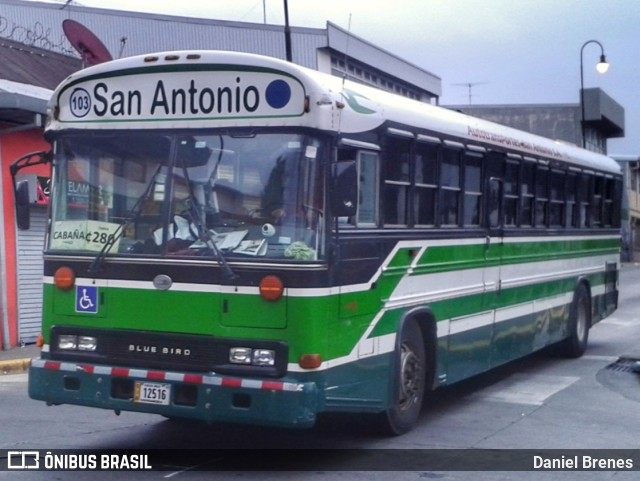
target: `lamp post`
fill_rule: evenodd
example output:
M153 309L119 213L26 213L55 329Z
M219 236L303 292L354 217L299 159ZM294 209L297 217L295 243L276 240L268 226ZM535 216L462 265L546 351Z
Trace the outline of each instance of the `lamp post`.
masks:
M582 144L583 148L586 148L585 125L585 116L584 93L584 79L583 56L584 49L588 44L593 43L599 45L601 52L600 59L596 67L597 73L603 74L607 72L610 64L606 60L602 44L596 40L589 40L582 45L580 53L580 68L581 78L580 76L581 84L580 96L581 110L581 122Z

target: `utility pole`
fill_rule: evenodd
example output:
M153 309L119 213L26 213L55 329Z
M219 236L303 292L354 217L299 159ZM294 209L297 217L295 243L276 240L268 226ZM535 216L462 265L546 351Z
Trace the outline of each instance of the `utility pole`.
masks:
M285 42L286 56L286 60L290 62L292 61L291 35L291 31L289 23L288 8L288 0L284 0L285 25Z

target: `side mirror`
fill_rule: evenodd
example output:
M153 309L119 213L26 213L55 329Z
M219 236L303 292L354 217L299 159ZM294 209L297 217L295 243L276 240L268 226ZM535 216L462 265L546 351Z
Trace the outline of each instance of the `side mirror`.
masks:
M332 210L334 217L350 217L355 215L357 211L358 187L357 170L355 161L342 161L334 164L333 176L334 182Z
M52 152L47 152L41 151L28 154L18 159L11 164L10 169L14 189L16 217L18 229L25 230L30 229L30 203L31 205L30 192L33 187L35 194L35 184L31 187L28 180L17 180L17 175L23 168L52 163ZM35 174L33 177L35 182Z
M28 230L30 227L30 205L29 184L28 180L25 180L17 182L15 190L15 199L16 219L18 228L22 230Z

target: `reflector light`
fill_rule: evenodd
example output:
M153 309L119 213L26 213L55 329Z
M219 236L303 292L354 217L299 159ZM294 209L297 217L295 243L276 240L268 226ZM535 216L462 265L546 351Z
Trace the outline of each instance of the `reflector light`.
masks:
M54 277L54 282L55 286L62 290L66 291L71 289L75 283L75 275L72 269L68 267L61 267L56 270Z
M282 297L284 288L281 280L277 277L272 275L268 275L263 278L260 282L259 287L259 291L262 298L268 301L273 302L277 301Z

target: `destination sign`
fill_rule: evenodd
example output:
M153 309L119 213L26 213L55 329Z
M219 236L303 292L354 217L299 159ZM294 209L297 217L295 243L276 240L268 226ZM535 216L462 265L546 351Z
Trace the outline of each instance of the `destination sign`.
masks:
M226 71L141 73L134 75L110 76L103 78L92 78L72 85L61 92L59 99L59 121L64 122L126 122L152 120L161 121L172 120L247 119L259 117L289 117L303 115L305 93L302 84L292 77L269 72Z

